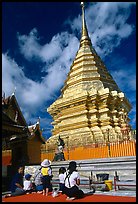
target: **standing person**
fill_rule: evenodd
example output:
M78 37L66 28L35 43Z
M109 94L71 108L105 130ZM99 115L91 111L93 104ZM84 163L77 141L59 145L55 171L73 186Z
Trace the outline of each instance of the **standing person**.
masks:
M41 172L41 166L35 173L34 177L34 181L37 194L38 193L42 193L43 189L42 177L43 177L42 173Z
M24 185L23 189L24 189L26 194L32 193L34 191L32 181L30 180L32 176L33 175L27 174L26 173L24 182L23 187Z
M64 180L65 184L64 193L68 196L67 199L68 200L74 200L76 198L80 198L84 197L84 192L78 188L78 187L80 183L80 176L76 169L77 165L75 161L71 161L69 164L68 170L64 173Z
M50 161L47 159L45 159L41 164L41 168L42 166L41 171L43 178L42 176L43 190L43 195L44 195L48 196L48 192L50 187L51 187L51 180L52 174L51 161Z
M16 196L25 194L25 190L23 188L23 179L24 171L24 167L20 166L19 166L17 170L17 172L13 177L11 182L10 191L11 189L11 194L4 195L6 196L4 197Z
M59 170L59 192L63 192L64 190L65 185L64 180L64 173L66 172L66 168L64 167L60 167Z

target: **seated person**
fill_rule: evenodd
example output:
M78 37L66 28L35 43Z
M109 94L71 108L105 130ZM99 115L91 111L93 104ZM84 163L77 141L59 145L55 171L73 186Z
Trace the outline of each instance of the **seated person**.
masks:
M43 178L41 171L41 166L38 170L38 171L35 172L34 178L35 188L38 193L42 193L43 189L42 176Z
M64 180L64 173L66 172L66 168L64 167L60 167L59 170L59 192L63 192L64 190L65 185Z
M24 167L20 166L19 166L17 170L17 172L13 177L11 182L10 191L11 189L11 194L4 195L6 196L4 197L16 196L25 194L25 190L23 188L23 179L24 171Z
M77 170L76 169L77 165L75 161L71 161L69 164L69 166L67 170L64 174L65 187L64 188L63 192L66 196L67 194L67 200L74 200L75 198L79 199L77 198L83 198L84 196L84 192L78 187L80 183L80 176Z

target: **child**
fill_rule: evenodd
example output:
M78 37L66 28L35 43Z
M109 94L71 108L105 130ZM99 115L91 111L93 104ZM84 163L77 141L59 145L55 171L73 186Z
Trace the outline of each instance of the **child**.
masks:
M31 180L30 180L32 176L33 175L27 174L25 176L24 185L23 189L25 190L26 194L28 194L33 192L33 185Z
M59 192L62 192L63 193L65 185L64 182L64 173L66 172L66 168L65 167L61 167L60 169L59 167Z
M43 195L46 195L47 197L49 189L51 185L51 178L52 174L51 163L48 159L45 159L41 164L41 168L42 166L41 171L43 178L42 176L43 190Z

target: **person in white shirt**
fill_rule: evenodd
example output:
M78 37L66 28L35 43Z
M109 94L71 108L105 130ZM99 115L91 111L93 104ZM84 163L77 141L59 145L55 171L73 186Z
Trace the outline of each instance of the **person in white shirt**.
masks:
M80 182L80 176L76 169L77 165L75 161L71 161L69 164L68 170L64 173L64 177L65 187L63 193L67 195L67 200L72 200L76 198L80 198L84 197L84 192L81 190L80 190L78 186L79 186Z
M33 190L33 185L31 180L30 180L32 175L28 174L27 175L26 173L25 178L23 185L24 186L23 189L25 190L26 194L31 193Z
M64 179L64 173L66 172L66 168L64 167L60 167L59 170L59 192L63 192L65 186Z

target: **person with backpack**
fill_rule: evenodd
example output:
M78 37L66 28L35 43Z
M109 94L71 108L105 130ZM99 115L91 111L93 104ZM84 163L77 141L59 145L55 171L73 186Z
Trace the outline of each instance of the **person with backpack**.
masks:
M51 165L51 161L47 159L44 159L42 163L41 164L42 181L43 185L43 195L49 196L48 195L48 193L51 186L52 171Z

